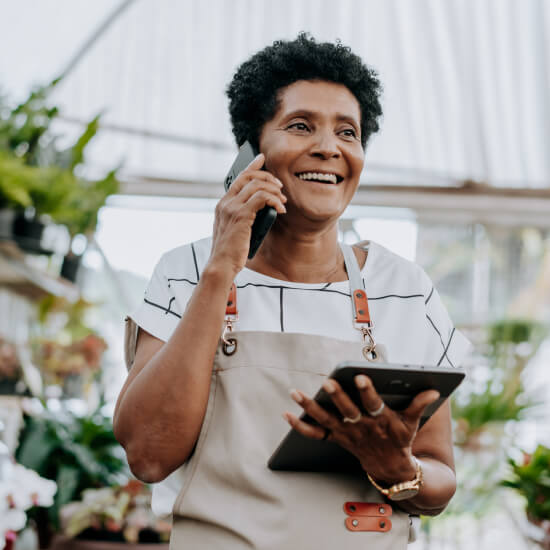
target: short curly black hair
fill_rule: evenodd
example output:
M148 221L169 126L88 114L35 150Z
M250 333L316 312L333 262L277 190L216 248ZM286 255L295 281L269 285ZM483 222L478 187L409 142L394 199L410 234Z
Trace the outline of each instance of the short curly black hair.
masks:
M229 106L233 133L239 146L247 140L258 150L259 137L264 124L274 116L278 107L279 90L299 80L320 80L334 82L346 86L358 100L361 112L361 141L364 149L369 137L379 129L378 118L382 113L379 97L381 93L381 86L375 71L366 66L359 56L338 41L334 44L326 42L319 43L307 33L300 33L296 39L291 41L275 41L272 45L260 50L238 68L226 91L230 101Z

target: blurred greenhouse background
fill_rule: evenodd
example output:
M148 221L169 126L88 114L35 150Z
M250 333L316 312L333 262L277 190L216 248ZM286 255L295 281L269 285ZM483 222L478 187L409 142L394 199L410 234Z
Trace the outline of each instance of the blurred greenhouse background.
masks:
M144 288L158 259L166 250L211 234L214 207L223 190L222 182L235 154L224 91L236 67L252 53L277 39L292 38L304 29L320 40L341 39L378 72L384 88L382 126L368 147L360 188L341 223L342 238L350 243L369 238L422 265L434 281L455 323L476 345L467 365L469 376L453 403L459 491L442 517L424 520L413 550L550 548L550 337L550 4L542 0L339 0L180 0L94 0L54 0L42 2L0 0L0 358L0 439L24 466L56 481L69 489L55 507L79 498L85 488L123 485L129 476L114 444L103 458L68 448L66 470L55 470L45 453L40 463L34 452L46 445L36 434L70 428L77 444L102 435L127 372L123 363L123 319L142 300ZM26 220L39 213L46 227L36 243L9 232L1 214L16 204L26 210ZM51 203L47 190L65 193L65 184L83 188L62 208ZM32 534L16 538L16 548L33 547ZM49 511L49 532L61 530L59 518ZM80 263L70 283L67 255ZM106 471L94 471L93 460L106 461ZM20 181L25 197L12 193ZM40 526L40 512L27 513ZM167 529L150 520L159 534ZM50 437L51 450L62 444Z

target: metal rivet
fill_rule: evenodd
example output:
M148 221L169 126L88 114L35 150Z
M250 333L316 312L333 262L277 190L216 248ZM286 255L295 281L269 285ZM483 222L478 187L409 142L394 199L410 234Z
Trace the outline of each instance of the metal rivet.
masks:
M380 524L380 528L385 528L386 525L385 521L380 521L379 526Z
M352 520L352 525L355 527L357 527L359 522L357 521L359 520L356 519Z
M361 315L365 314L364 313L364 310L361 310L360 308L359 313Z
M227 304L227 306L229 306L233 305L233 302L232 301L228 301Z
M384 514L385 514L385 509L384 507L380 507L379 509L379 513Z
M352 512L355 512L356 510L356 506L354 505L350 505L349 508Z
M363 296L361 292L357 292L356 295L357 298L361 298Z

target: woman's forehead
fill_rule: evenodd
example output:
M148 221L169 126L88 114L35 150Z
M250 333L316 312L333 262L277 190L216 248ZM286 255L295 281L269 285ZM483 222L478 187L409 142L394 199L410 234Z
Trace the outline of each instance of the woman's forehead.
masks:
M345 117L353 119L359 124L361 119L359 102L350 90L342 84L328 81L314 80L299 80L280 90L278 94L278 107L274 118L284 117L298 111L322 114L328 116L332 115L340 118Z

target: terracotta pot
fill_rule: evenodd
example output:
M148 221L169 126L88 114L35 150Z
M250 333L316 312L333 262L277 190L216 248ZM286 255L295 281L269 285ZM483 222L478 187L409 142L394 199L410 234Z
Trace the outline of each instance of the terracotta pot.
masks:
M49 550L168 550L169 543L148 543L144 544L136 543L98 541L74 539L58 535L56 535L53 540Z

